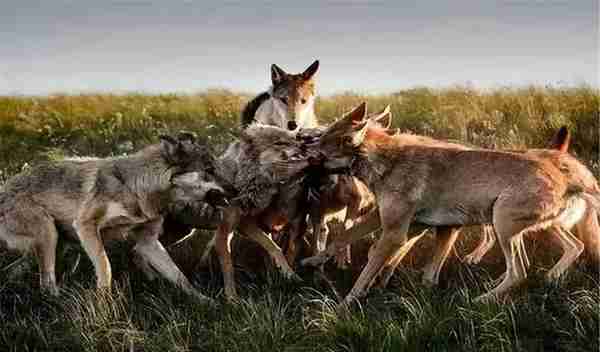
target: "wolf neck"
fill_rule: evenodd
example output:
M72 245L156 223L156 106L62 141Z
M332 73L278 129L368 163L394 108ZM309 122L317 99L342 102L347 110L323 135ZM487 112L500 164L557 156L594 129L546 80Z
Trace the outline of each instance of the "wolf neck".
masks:
M173 169L164 163L160 154L160 149L156 146L150 146L143 150L126 158L115 160L114 167L115 176L119 178L128 189L135 194L142 200L139 204L147 204L151 206L147 209L141 209L147 215L155 215L161 211L167 205L165 201L168 194Z
M393 152L405 146L412 144L411 142L405 143L400 138L388 135L385 131L378 129L370 128L367 133L365 140L351 165L351 174L366 183L369 188L375 190L377 186L382 184L381 180L385 178L394 165Z

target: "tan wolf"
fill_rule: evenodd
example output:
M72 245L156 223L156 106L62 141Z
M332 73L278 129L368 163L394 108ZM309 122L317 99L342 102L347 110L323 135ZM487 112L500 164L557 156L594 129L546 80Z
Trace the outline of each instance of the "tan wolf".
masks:
M363 217L375 210L376 206L374 195L363 182L354 177L346 175L329 175L320 177L316 191L317 195L313 197L314 201L310 202L310 218L313 226L312 255L317 255L325 250L331 230L335 230L332 237L335 238L344 235L343 230L350 228ZM392 117L389 104L381 111L367 116L373 123L383 128L390 128ZM351 261L350 248L349 245L336 254L336 264L341 268ZM296 253L289 248L295 243L294 238L290 238L290 245L286 254L289 262L294 263ZM337 222L339 226L334 226L333 222Z
M269 90L260 94L248 103L242 111L241 123L244 128L255 122L294 130L298 128L310 128L317 127L318 123L314 111L314 107L316 96L315 82L314 78L320 64L317 59L303 72L299 74L289 74L275 64L271 65L271 75L272 85Z
M585 212L580 221L576 223L567 221L561 223L564 228L571 231L574 226L580 242L565 242L558 236L550 236L560 247L572 257L576 256L583 250L592 262L600 263L600 228L596 211L591 204L586 204ZM570 140L570 134L566 127L561 127L553 137L547 149L530 149L523 151L512 151L510 152L523 153L550 161L569 177L578 179L582 183L592 187L596 183L596 179L590 171L572 157L561 155L567 152ZM439 281L439 275L444 263L458 236L461 229L460 227L440 228L435 237L435 246L433 255L430 262L424 267L423 282L429 285L437 285ZM477 264L481 259L495 244L495 235L493 226L489 224L483 224L483 235L480 242L472 252L465 256L463 260L468 263ZM382 273L381 285L386 286L400 260L395 256L386 266ZM528 257L523 256L528 266ZM556 275L548 279L557 279ZM468 149L459 145L458 148Z
M42 287L57 293L55 274L55 255L57 240L78 240L94 265L98 288L111 288L111 267L104 246L107 241L131 239L135 244L134 251L163 276L187 292L205 301L212 301L198 292L176 266L159 241L162 230L164 215L172 202L189 203L206 200L215 202L224 197L224 192L213 175L214 160L210 151L206 146L196 142L192 134L182 133L176 139L162 135L160 144L152 145L130 156L104 159L86 158L42 163L10 179L0 192L0 244L4 244L11 250L33 253L38 260Z
M385 130L371 126L366 117L366 104L362 104L344 118L330 126L320 138L319 147L325 159L325 167L333 172L349 168L352 174L364 181L376 196L380 218L362 226L375 228L381 225L383 233L368 263L345 300L346 304L363 294L385 264L401 248L405 254L420 236L408 240L407 235L408 227L413 222L431 226L457 226L492 223L505 257L507 269L503 281L495 288L479 298L502 296L526 278L526 267L522 235L545 228L566 241L574 244L579 240L562 226L563 221L581 220L588 200L596 209L600 206L600 187L596 184L586 185L576 179L568 177L549 161L522 154L483 150L461 150L423 144L420 137L407 135L391 136ZM547 275L552 276L561 273L574 259L569 252L565 254Z

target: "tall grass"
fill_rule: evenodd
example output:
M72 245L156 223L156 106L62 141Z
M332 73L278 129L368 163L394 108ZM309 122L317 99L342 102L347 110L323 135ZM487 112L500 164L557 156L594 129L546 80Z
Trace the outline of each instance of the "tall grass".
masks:
M61 296L51 298L40 293L34 262L28 261L34 269L19 276L5 269L17 257L0 254L0 351L418 351L598 351L600 347L600 291L599 268L582 259L559 284L545 284L543 274L557 260L558 252L541 240L528 240L527 247L533 262L528 283L507 302L474 303L472 299L490 288L505 266L497 248L480 265L472 267L462 263L459 256L473 248L479 229L465 231L457 246L459 255L451 257L443 272L441 287L433 289L421 285L419 271L432 247L431 237L421 241L407 258L387 290L374 289L349 312L337 309L338 298L347 292L364 261L357 260L351 270L326 270L332 284L309 271L300 271L303 283L288 282L270 270L256 272L238 267L239 302L229 305L222 300L220 272L196 268L185 261L197 250L199 255L206 238L170 251L198 288L223 303L216 308L205 307L162 280L149 282L134 268L124 247L109 251L116 284L110 293L95 292L92 265L85 257L75 272L70 272L78 252L61 252L57 262ZM219 90L192 95L96 95L33 97L0 97L0 183L30 163L66 155L118 155L130 152L156 140L158 134L190 129L210 140L218 151L236 136L239 111L250 96ZM318 116L325 124L365 99L373 111L391 103L395 128L491 148L520 148L544 145L558 127L566 124L573 133L572 151L599 176L598 148L600 92L588 87L532 87L478 91L464 86L444 89L415 88L388 95L364 96L348 93L318 99Z

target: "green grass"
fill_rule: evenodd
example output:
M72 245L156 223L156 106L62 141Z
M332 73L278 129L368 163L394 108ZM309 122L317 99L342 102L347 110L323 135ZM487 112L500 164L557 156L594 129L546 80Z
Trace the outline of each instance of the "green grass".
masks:
M526 241L532 264L528 282L505 303L474 304L473 298L489 289L505 267L497 247L479 266L468 266L452 255L442 274L440 288L432 289L420 285L420 271L433 242L427 237L409 255L387 290L375 289L348 313L336 310L337 298L347 293L363 262L357 259L352 268L344 271L331 268L327 271L333 286L311 271L301 270L302 283L288 282L270 270L261 270L263 253L238 241L237 278L241 301L231 305L222 300L222 283L217 265L210 270L197 268L194 261L209 234L204 235L170 252L199 289L223 303L214 309L203 306L163 281L148 282L133 266L123 245L110 250L115 285L109 295L95 292L92 264L84 256L77 270L71 271L77 252L62 253L58 260L58 278L63 292L58 298L40 294L35 268L18 277L3 269L18 257L0 254L0 351L15 351L343 351L596 351L600 349L600 291L599 268L582 258L559 284L545 284L543 275L557 259L558 250L539 238ZM155 141L159 134L187 129L209 138L218 150L237 135L238 111L250 97L225 91L209 91L195 95L98 95L35 97L0 97L0 183L24 167L43 159L74 155L106 156L127 153ZM487 147L518 148L544 145L557 128L565 123L573 133L572 152L599 176L598 147L600 93L588 87L535 87L484 92L458 87L438 90L418 88L383 96L358 96L351 93L318 99L318 117L326 123L365 98L373 110L391 103L395 127L419 133ZM472 249L480 229L467 230L456 245L460 257Z

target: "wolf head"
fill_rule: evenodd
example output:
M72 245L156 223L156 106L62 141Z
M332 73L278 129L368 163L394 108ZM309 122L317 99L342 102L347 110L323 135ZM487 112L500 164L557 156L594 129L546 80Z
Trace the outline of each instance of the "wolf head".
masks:
M315 143L312 133L306 132L302 135L297 131L291 131L274 126L262 125L253 125L244 131L240 139L245 150L244 154L260 167L263 173L268 174L271 179L275 182L285 181L298 176L302 174L303 170L310 166L312 161L317 159L319 154L318 149L310 146Z
M366 103L363 103L358 106L328 127L320 138L318 147L324 159L323 166L328 170L333 171L346 169L350 166L353 159L360 151L360 147L364 140L368 125L371 119L367 117L366 111ZM384 114L373 114L373 120L378 117L383 117L389 115L389 112Z
M216 160L212 152L207 143L198 142L195 135L183 132L178 134L175 138L166 135L160 136L160 149L161 155L174 170L171 179L172 193L172 202L187 203L191 204L204 201L215 206L227 205L227 193L224 188L219 177L216 173Z
M278 121L272 121L276 125L282 128L293 130L299 127L314 127L316 124L316 119L314 114L315 90L315 84L314 77L319 67L319 61L316 60L303 72L299 74L289 74L274 63L271 67L271 73L272 87L270 92L277 118ZM261 116L256 116L259 120ZM266 122L268 125L272 122Z

